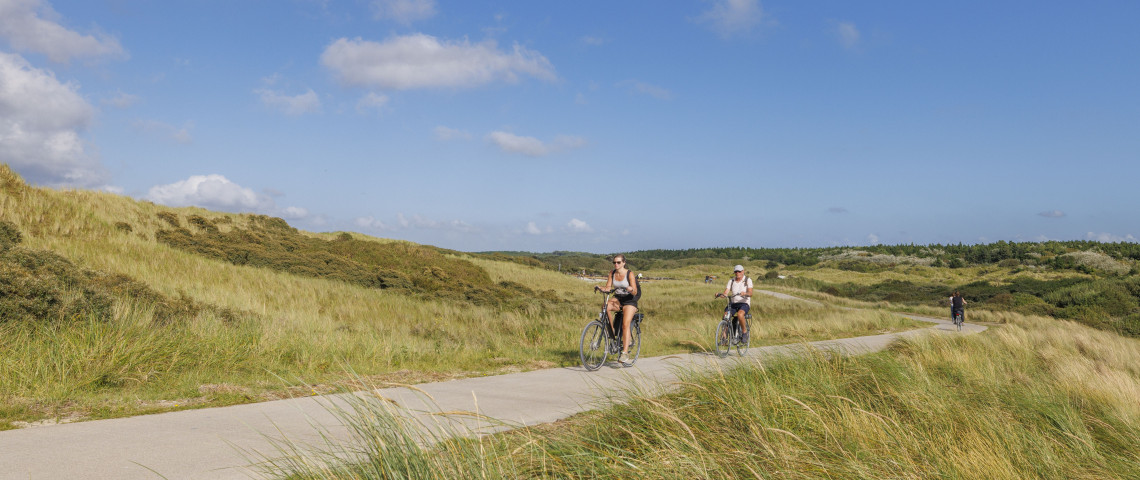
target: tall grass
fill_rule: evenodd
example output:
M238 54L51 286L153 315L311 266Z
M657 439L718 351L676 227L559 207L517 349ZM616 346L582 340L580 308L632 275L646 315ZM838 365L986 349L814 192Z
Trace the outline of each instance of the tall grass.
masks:
M214 227L223 233L250 227L253 217L191 208L168 208L102 192L43 189L27 186L7 168L0 165L0 220L11 222L22 234L21 248L51 251L79 268L128 276L169 299L186 299L204 307L178 325L153 325L154 312L128 296L110 302L116 313L98 327L81 315L73 328L10 327L0 357L0 428L10 428L10 422L50 417L124 415L166 408L254 401L288 395L307 384L303 392L324 391L356 382L349 370L371 381L415 382L576 364L578 336L584 324L597 315L600 297L592 293L593 284L541 268L455 253L449 255L483 268L494 283L514 282L527 288L514 290L520 297L516 307L504 309L399 293L206 258L155 241L158 231L173 228L165 217L192 231ZM724 304L711 298L716 289L692 280L646 282L642 306L648 318L644 326L642 356L698 351L706 347ZM825 308L759 297L754 302L757 325L770 325L771 340L752 335L753 341L783 343L848 336L914 326L876 313L857 314L854 322ZM129 340L136 350L156 352L146 355L111 363L131 379L91 382L80 357L63 354L68 349L96 356ZM218 312L241 312L238 322L218 320ZM192 368L180 366L189 356L204 359ZM391 243L351 233L353 239ZM311 234L325 241L340 235Z
M691 374L676 393L654 398L631 391L632 400L555 424L435 447L406 444L399 450L374 449L365 461L339 467L317 466L276 471L297 478L632 478L982 478L1005 479L1048 478L1138 478L1140 472L1140 407L1140 342L1072 323L1005 313L1007 325L993 333L966 337L931 336L899 341L888 352L858 357L813 355L745 366L708 375ZM375 465L393 465L412 460L425 469L410 475L370 468ZM362 429L358 441L375 442L379 438ZM409 428L398 435L416 436Z

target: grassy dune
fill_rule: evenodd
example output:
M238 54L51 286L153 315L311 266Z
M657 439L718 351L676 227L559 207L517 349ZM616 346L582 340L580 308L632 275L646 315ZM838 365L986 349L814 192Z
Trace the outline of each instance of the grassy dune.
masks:
M305 465L295 456L276 463L274 474L295 479L338 478L754 478L853 479L874 478L1103 479L1140 477L1140 405L1140 342L1069 322L1005 313L1002 327L983 335L932 337L901 341L884 353L851 358L816 356L749 365L712 375L690 377L676 393L660 397L639 396L612 409L584 414L563 422L472 440L446 441L430 449L418 447L380 400L355 421L361 443L373 446L366 462L334 468Z
M584 324L596 315L600 297L592 293L593 284L549 270L459 253L445 257L471 263L497 285L506 280L522 286L516 299L502 304L481 304L300 275L203 256L159 242L156 237L176 223L194 234L212 225L221 233L253 228L262 221L254 216L212 212L196 208L168 208L103 192L57 190L31 187L0 165L0 220L14 225L23 238L14 248L30 253L51 252L99 275L124 275L176 304L197 306L175 321L157 322L154 306L129 295L115 296L111 315L61 313L31 321L0 321L0 335L7 340L0 352L0 428L14 428L25 422L86 419L247 402L350 388L360 381L409 383L577 364L577 338ZM693 280L647 282L643 306L646 315L643 356L703 350L724 305L711 298L716 289ZM841 314L834 310L758 296L755 302L759 343L785 343L912 328L914 323L877 312ZM62 282L57 298L79 298L90 285ZM300 233L308 237L334 243L341 235ZM355 240L415 245L351 234Z

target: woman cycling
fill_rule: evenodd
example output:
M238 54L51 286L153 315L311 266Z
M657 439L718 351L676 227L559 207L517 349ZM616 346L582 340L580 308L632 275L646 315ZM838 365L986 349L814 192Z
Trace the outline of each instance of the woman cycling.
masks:
M629 363L628 348L631 342L630 323L638 308L638 301L640 293L637 277L631 274L625 263L625 255L619 254L613 258L614 267L604 289L605 292L614 292L614 296L610 299L607 305L607 314L611 319L611 328L615 327L612 314L620 310L623 314L622 327L623 336L622 341L622 350L618 360L624 364Z
M964 307L967 302L959 291L956 290L949 299L951 307L951 319L953 320L957 314L962 316L964 322Z

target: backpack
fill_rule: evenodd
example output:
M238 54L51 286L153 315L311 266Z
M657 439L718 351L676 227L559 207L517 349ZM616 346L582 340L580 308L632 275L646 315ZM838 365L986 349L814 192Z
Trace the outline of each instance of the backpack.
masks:
M744 292L746 292L748 283L751 281L749 277L747 275L742 279L741 283L745 288ZM731 287L731 284L735 282L735 278L731 278L733 279L730 279L729 287ZM728 289L731 291L731 288ZM743 293L742 291L741 296ZM640 288L640 283L639 286Z

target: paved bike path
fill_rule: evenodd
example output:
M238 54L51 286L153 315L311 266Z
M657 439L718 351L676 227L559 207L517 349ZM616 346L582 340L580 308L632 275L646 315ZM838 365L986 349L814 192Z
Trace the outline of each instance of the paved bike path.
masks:
M0 431L0 479L240 479L257 478L257 469L250 463L260 458L278 456L279 450L272 441L284 438L295 444L324 444L319 432L336 441L349 441L349 432L328 406L348 407L346 394L283 400L243 405ZM471 411L517 426L549 423L618 400L628 386L655 393L669 388L683 369L710 370L737 362L799 353L806 345L785 345L753 348L745 358L733 356L723 359L703 353L640 358L634 367L620 368L612 361L593 373L578 367L559 368L376 390L380 395L409 410L442 412ZM814 342L809 346L851 355L879 351L896 339L933 333L956 333L949 321L906 315L913 319L935 323L933 327L896 333ZM508 429L500 422L468 422L469 426L485 431ZM984 326L966 324L962 333L975 333L985 330ZM617 394L613 399L601 398L604 393Z

